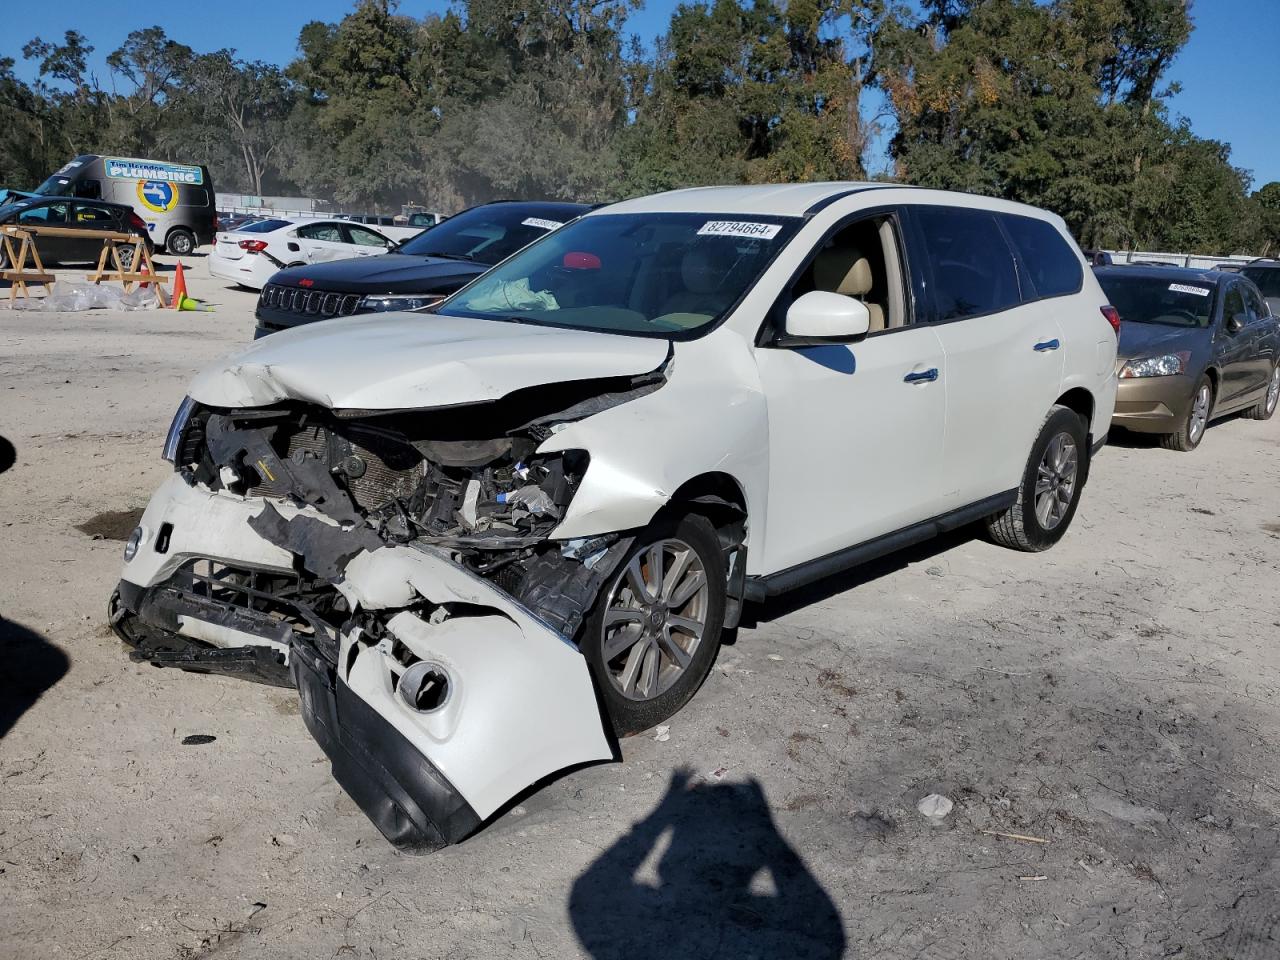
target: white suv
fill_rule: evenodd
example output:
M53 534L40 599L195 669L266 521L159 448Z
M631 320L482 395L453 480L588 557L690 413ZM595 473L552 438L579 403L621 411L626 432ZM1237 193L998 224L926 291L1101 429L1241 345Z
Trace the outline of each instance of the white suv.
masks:
M981 521L996 541L1019 550L1044 550L1066 532L1114 409L1117 317L1058 217L1011 202L889 185L847 183L692 189L631 200L597 210L539 240L426 313L349 318L272 336L197 377L174 422L164 451L177 470L155 495L129 545L111 619L138 659L194 670L232 672L299 686L304 717L342 782L392 841L428 850L461 838L523 788L564 766L613 756L611 733L632 734L672 715L696 692L744 601L761 599L963 524Z

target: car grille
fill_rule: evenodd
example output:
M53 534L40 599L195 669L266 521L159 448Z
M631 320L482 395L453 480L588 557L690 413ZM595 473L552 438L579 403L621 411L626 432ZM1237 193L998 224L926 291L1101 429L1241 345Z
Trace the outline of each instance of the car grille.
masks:
M359 294L342 293L273 284L267 284L261 292L258 307L293 313L302 316L322 317L349 316L356 312L361 298Z

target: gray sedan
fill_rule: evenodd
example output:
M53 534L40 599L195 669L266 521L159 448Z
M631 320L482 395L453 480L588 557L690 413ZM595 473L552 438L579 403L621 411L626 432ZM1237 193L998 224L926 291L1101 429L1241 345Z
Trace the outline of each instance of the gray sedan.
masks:
M1164 447L1187 452L1199 445L1210 420L1239 411L1255 419L1268 420L1280 399L1280 324L1253 282L1243 277L1224 272L1161 267L1103 267L1094 271L1122 322L1119 345L1119 386L1113 424L1133 431L1158 434Z

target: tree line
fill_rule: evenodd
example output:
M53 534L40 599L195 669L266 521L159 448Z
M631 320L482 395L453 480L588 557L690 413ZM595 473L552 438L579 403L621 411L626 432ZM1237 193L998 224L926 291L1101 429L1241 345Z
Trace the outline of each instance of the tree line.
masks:
M207 164L220 191L324 197L347 209L394 209L409 201L448 211L498 197L605 201L675 187L719 183L865 178L869 145L886 134L891 168L875 177L1017 199L1057 211L1085 246L1265 253L1280 248L1280 182L1251 193L1251 176L1231 164L1229 145L1197 136L1168 109L1168 69L1193 30L1189 0L699 0L678 5L664 34L647 47L626 35L627 22L643 0L458 0L448 13L418 19L399 13L395 0L359 0L339 23L310 22L300 30L297 58L285 65L245 60L229 49L201 53L168 37L160 26L137 30L107 56L107 85L90 70L91 40L74 29L58 40L33 39L21 49L37 75L31 84L17 78L14 59L0 59L0 185L29 189L78 153L106 153Z

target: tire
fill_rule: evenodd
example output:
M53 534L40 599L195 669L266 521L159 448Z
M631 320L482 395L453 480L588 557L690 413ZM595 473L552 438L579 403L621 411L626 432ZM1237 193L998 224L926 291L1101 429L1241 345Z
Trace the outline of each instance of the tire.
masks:
M987 530L993 541L1002 546L1026 552L1038 552L1050 548L1063 537L1075 514L1088 473L1087 427L1082 417L1067 407L1055 405L1050 411L1034 443L1018 489L1018 499L1010 508L986 520ZM1040 492L1046 496L1054 490L1059 494L1056 500L1046 500L1036 492L1043 475L1051 489Z
M705 517L690 515L680 518L659 519L645 529L602 589L580 635L580 647L593 673L604 706L618 737L634 735L668 719L689 701L708 675L720 644L724 620L726 580L724 558L715 529ZM701 580L693 593L670 604L662 600L646 602L659 584L654 556L661 551L664 576L669 577L676 563L682 564L685 572L666 585L668 597L676 591L685 592ZM677 648L689 657L682 667L672 649ZM693 640L698 622L702 625L696 644ZM673 630L672 618L682 621Z
M176 256L188 256L196 249L196 239L193 233L185 228L176 228L167 235L165 244L167 252Z
M1214 399L1214 391L1212 382L1206 374L1198 382L1185 418L1177 431L1159 436L1160 445L1166 449L1181 452L1189 452L1197 448L1202 440L1207 428Z
M1268 385L1267 393L1258 403L1244 411L1244 416L1251 419L1263 421L1270 419L1280 402L1280 361L1272 370Z
M127 272L132 269L134 252L134 249L131 245L120 248L118 254L122 268Z

